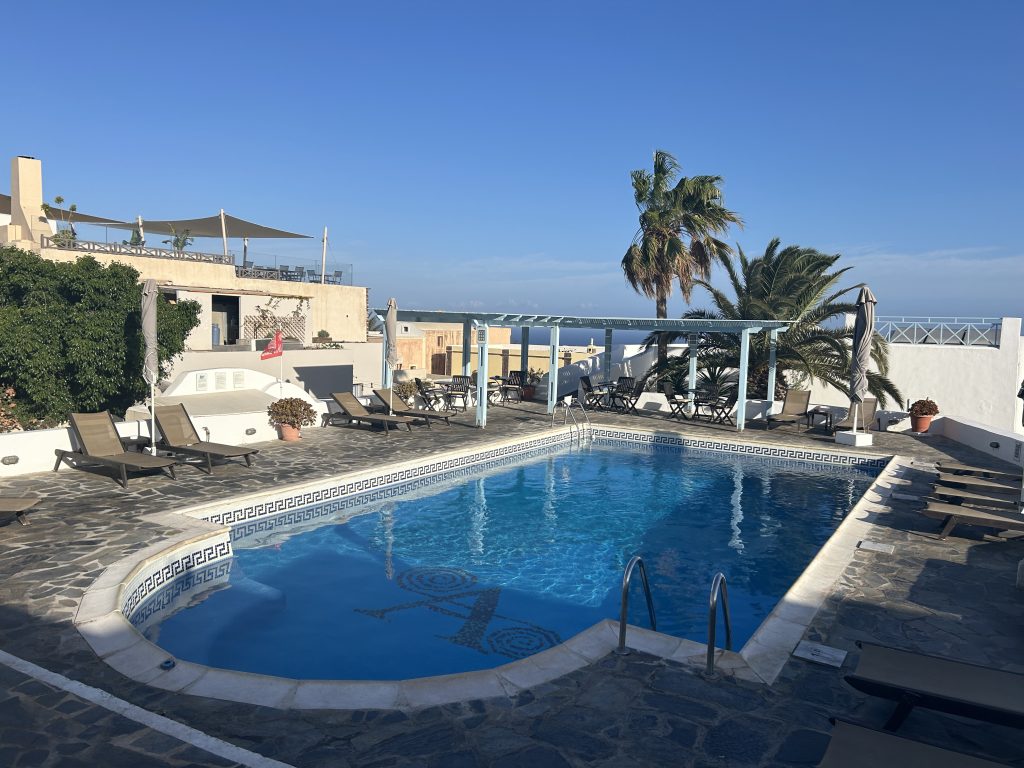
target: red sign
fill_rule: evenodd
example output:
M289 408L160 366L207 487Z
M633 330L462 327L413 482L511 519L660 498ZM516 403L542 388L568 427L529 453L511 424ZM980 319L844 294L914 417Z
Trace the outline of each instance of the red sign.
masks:
M272 358L282 356L283 352L283 340L281 332L277 331L274 337L269 342L261 354L261 360L271 359Z

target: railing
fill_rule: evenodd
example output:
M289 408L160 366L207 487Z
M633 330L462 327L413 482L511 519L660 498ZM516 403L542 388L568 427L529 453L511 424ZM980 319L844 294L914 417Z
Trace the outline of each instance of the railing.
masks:
M888 316L876 318L876 332L890 343L899 343L931 345L998 347L1000 343L1002 318L919 317L898 317Z
M619 635L618 645L614 653L621 655L626 655L630 652L625 648L628 607L628 594L633 570L639 565L652 630L656 630L656 620L652 597L644 563L640 556L633 556L625 568L622 584Z
M731 622L728 604L728 594L726 577L720 572L715 575L712 584L709 605L708 634L705 676L714 677L714 659L716 640L718 595L720 591L722 595L723 614L726 632L726 641L725 646L726 650L732 650Z
M228 255L157 248L145 246L136 246L114 243L104 243L80 240L69 241L56 241L52 238L44 235L40 238L42 247L81 252L120 255L222 264L234 264L233 256Z

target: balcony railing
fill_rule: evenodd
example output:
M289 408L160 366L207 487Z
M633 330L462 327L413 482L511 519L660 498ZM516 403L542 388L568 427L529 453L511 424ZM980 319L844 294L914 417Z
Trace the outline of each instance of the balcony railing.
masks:
M146 246L136 246L114 243L102 243L93 241L75 240L70 242L64 241L56 241L48 236L41 236L41 247L73 251L118 255L126 255L152 258L234 265L234 258L229 255L157 248Z
M1002 318L919 317L902 317L887 316L876 318L876 331L890 343L929 345L987 347L998 347L1000 342Z
M182 261L202 262L233 266L236 277L297 282L321 283L321 276L317 270L302 267L274 266L258 266L246 261L242 266L235 266L235 256L229 255L168 249L80 240L68 241L55 240L48 236L41 236L41 247L79 252L167 259ZM353 285L353 264L333 265L342 267L326 274L322 282L333 285Z

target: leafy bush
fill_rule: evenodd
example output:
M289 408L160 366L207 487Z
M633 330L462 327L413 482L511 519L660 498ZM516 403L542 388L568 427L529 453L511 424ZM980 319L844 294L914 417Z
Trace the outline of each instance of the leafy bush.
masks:
M917 401L912 404L909 410L910 416L933 416L939 414L939 409L936 403L930 399L925 398Z
M392 385L392 392L395 397L402 398L403 401L408 402L413 396L417 394L417 388L414 380L408 380L404 381L395 381Z
M308 402L300 398L283 398L271 404L267 409L270 424L276 427L286 425L299 429L303 426L308 426L316 423L316 412Z
M65 422L69 413L109 410L118 415L147 396L149 389L142 377L144 343L141 328L141 287L137 270L117 263L104 267L89 255L72 262L54 262L18 248L3 247L0 256L0 389L13 388L18 393L9 414L24 427L45 427ZM186 337L199 323L200 306L194 301L170 302L160 296L157 325L161 376L168 374L170 362L184 350Z

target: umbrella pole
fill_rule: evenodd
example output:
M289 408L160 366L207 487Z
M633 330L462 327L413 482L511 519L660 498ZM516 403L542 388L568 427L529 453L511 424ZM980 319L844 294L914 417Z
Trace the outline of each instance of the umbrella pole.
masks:
M150 410L151 408L150 440L150 454L156 456L155 437L155 381L151 385Z
M853 406L853 431L856 435L857 431L858 406L858 403L854 401Z

